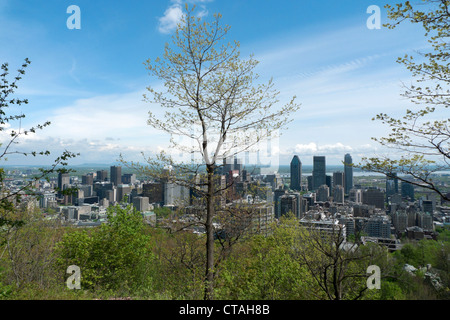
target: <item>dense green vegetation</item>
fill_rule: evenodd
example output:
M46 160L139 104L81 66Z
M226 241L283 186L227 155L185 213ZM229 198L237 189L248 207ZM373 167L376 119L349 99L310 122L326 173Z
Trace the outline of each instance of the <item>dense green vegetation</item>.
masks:
M151 227L143 223L141 215L130 207L118 205L110 209L108 223L92 228L63 227L55 220L42 218L40 213L29 213L20 217L26 224L1 231L2 243L0 250L0 299L105 299L116 298L139 299L203 299L205 254L205 236L184 232L170 233L164 229ZM217 266L214 299L310 300L336 299L335 290L339 285L340 299L407 299L446 299L450 297L449 280L450 229L438 229L439 235L438 240L425 240L405 243L402 249L392 254L383 247L374 244L363 246L351 253L344 250L337 251L330 246L316 247L304 237L315 237L297 225L295 218L289 217L274 225L270 236L248 235L232 247L225 256L217 257L222 262ZM368 289L366 283L368 275L365 271L369 265L378 265L381 270L381 289ZM66 281L70 275L66 272L69 265L78 265L81 271L81 290L67 289ZM438 275L440 287L435 287L428 271ZM404 269L405 263L418 269L411 273ZM343 274L339 281L333 281L333 274ZM328 279L320 278L319 273L328 274ZM431 270L420 269L431 264Z

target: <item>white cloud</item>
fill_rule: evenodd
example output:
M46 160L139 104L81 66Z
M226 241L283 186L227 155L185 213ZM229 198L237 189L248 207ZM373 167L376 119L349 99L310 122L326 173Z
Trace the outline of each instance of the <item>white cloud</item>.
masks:
M295 147L295 152L297 153L304 154L302 153L311 154L317 152L318 148L316 143L310 142L312 143L304 144L297 144Z
M354 150L351 146L345 145L339 142L333 144L329 144L319 145L313 142L305 144L299 144L295 145L294 150L295 153L302 154L314 155L323 154L341 154L354 151Z
M163 145L169 142L169 137L147 125L148 111L152 110L156 115L163 111L155 105L142 101L142 92L130 92L132 93L105 95L76 100L69 105L57 109L50 113L42 114L42 118L51 122L50 126L26 136L21 136L14 148L24 152L49 150L53 156L60 154L66 149L72 152L81 154L80 159L74 161L89 162L102 162L109 163L118 159L121 153L128 159L133 161L142 160L140 152L153 152L157 143ZM4 125L4 130L0 132L0 143L7 143L12 129L18 127L18 123ZM19 157L10 157L10 162L18 163L34 161L29 157ZM40 161L51 162L52 158L44 159L41 156ZM33 119L37 122L43 121L39 119ZM27 127L31 124L22 124Z
M171 4L165 11L163 16L159 18L159 24L158 29L161 33L166 34L170 33L176 29L178 24L180 23L183 16L183 9L184 5L182 0L171 0ZM208 15L208 11L205 5L200 5L201 10L196 13L196 16L200 18L204 17ZM185 2L193 4L200 3L206 3L214 0L188 0Z
M164 16L159 18L159 25L158 30L162 33L166 34L170 33L177 28L178 22L179 24L183 16L183 13L181 4L177 2L173 4L164 12Z

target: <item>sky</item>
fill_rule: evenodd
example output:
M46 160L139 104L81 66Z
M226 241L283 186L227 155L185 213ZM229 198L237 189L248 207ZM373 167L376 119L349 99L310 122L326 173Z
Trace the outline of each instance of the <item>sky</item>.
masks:
M348 152L356 163L364 156L374 156L388 152L370 138L386 136L390 129L372 118L379 113L401 116L411 103L401 97L403 83L410 83L413 77L404 66L396 62L398 57L427 49L428 45L420 26L405 23L396 29L370 28L375 12L367 9L371 6L379 6L381 24L388 22L385 5L397 1L361 0L331 1L301 0L130 0L126 1L50 0L0 0L0 63L8 62L13 76L26 57L32 60L14 96L29 99L29 104L10 108L9 112L23 112L27 117L19 124L23 128L50 121L51 125L33 135L21 138L15 148L19 150L50 150L51 156L34 158L10 155L4 165L49 164L65 150L81 154L69 164L99 163L108 164L115 162L121 153L126 161L143 161L142 151L146 156L167 148L170 138L147 124L148 111L160 108L142 100L147 86L159 86L159 82L148 74L144 61L162 56L165 43L169 42L186 2L196 5L198 14L208 21L215 13L220 13L224 24L230 25L228 39L239 41L243 60L253 54L260 63L256 69L262 82L272 78L280 94L280 104L286 103L294 94L301 107L273 145L272 154L280 164L289 164L294 154L306 165L312 164L314 155L325 155L329 164L340 164ZM76 12L67 9L72 5L79 7L80 29L69 29L68 24ZM13 123L0 134L0 141L5 147L9 130L20 128L18 123Z

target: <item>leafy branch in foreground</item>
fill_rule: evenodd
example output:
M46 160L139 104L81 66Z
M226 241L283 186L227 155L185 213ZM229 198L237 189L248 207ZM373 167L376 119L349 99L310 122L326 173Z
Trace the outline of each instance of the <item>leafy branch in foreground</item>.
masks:
M398 58L397 62L404 65L416 79L415 84L403 85L405 90L402 95L415 104L424 106L416 110L408 109L402 118L398 118L382 113L378 114L373 120L378 120L389 127L391 131L387 137L377 138L371 138L382 145L399 151L400 159L394 159L392 155L376 158L363 158L360 167L365 170L383 173L389 176L396 171L398 179L436 192L445 200L450 200L449 191L434 183L432 177L433 173L442 170L448 170L450 166L450 138L449 121L447 109L450 101L450 77L449 60L450 56L448 40L450 33L450 2L443 0L424 0L422 6L415 7L408 1L393 6L387 5L388 17L394 22L384 25L391 29L395 28L404 21L422 25L432 49L428 52L419 52L420 62L411 54Z
M49 120L42 124L38 124L28 129L21 128L21 122L25 117L24 113L14 114L9 114L7 111L14 105L19 106L23 104L28 104L28 99L23 99L12 97L18 87L17 82L21 80L26 68L30 65L31 61L27 58L17 71L18 73L11 82L8 77L9 73L9 67L8 63L2 64L0 78L0 132L5 138L2 137L0 156L0 160L8 161L7 155L40 156L49 156L51 152L47 150L41 151L22 151L12 148L19 143L19 138L30 134L35 134L37 130L41 130L50 125ZM47 169L39 168L40 173L36 176L26 182L19 188L13 191L8 190L5 184L6 175L4 169L0 167L0 186L1 190L0 199L0 227L4 226L15 227L19 226L23 223L19 220L14 219L14 212L15 206L21 202L24 195L32 195L34 183L46 177L46 180L51 173L59 172L63 173L69 171L64 167L68 165L68 160L79 155L65 150L62 154L55 159L53 164ZM8 129L15 120L19 122L19 129Z

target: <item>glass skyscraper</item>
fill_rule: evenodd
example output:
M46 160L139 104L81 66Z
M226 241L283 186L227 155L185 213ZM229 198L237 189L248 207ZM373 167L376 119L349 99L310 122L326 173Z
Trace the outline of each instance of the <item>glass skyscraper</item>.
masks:
M300 191L301 189L302 166L302 164L298 156L296 155L295 155L292 160L290 164L290 189Z
M353 162L350 154L346 154L344 158L344 172L345 184L344 182L345 194L347 194L348 195L350 190L353 188L353 167L351 166Z
M326 165L325 156L314 156L313 159L313 174L312 172L313 180L313 189L316 190L322 185L326 185Z

